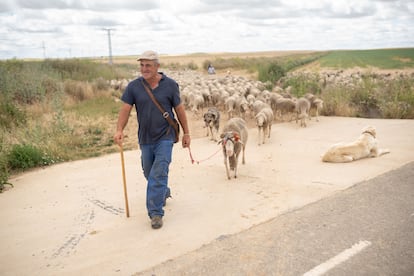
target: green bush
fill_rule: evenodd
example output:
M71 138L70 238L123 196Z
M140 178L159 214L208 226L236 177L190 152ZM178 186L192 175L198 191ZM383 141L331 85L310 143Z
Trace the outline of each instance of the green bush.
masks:
M278 80L286 75L286 71L284 69L279 63L275 62L274 62L259 68L258 77L260 81L265 82L269 81L273 84L275 84Z
M53 163L53 159L48 156L48 155L44 153L38 148L34 146L26 144L20 145L18 144L13 146L9 154L8 161L10 168L16 170L23 169L23 170L45 165L49 165Z

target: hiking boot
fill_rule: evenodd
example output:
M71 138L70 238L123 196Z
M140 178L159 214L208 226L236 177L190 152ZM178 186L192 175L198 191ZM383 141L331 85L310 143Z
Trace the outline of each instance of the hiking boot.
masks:
M158 215L154 215L156 216L151 217L151 225L153 229L157 229L161 228L163 224L162 217Z
M164 201L163 206L165 207L166 206L166 202L167 198L172 198L171 193L169 188L168 188Z

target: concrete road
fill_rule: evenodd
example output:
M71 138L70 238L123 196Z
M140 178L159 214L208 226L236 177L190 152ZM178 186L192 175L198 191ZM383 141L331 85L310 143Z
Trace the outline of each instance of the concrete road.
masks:
M305 275L414 275L414 161L398 169L386 173L368 181L364 181L334 195L285 214L235 235L223 236L197 250L137 274L139 275Z

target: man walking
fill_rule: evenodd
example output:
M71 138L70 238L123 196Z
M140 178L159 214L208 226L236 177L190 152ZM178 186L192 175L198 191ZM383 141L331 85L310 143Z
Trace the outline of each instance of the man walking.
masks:
M121 98L123 104L119 113L117 126L117 130L114 136L114 141L119 144L122 144L124 136L123 131L128 121L132 109L135 104L138 123L138 141L141 152L141 164L145 178L147 179L147 186L146 205L152 228L157 229L162 227L164 212L163 208L167 198L171 195L168 183L169 166L172 158L172 150L175 138L175 131L154 103L148 93L152 93L155 98L167 113L170 118L174 118L173 109L183 130L182 147L189 147L191 142L185 109L180 97L179 87L175 80L168 77L163 73L158 71L160 66L158 54L153 51L146 51L137 59L140 63L140 70L142 76L130 82L126 88Z

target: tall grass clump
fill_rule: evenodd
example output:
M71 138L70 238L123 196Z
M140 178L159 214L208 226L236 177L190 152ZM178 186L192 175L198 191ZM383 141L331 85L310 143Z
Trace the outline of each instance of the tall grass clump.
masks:
M320 96L324 101L323 105L322 114L328 116L335 116L352 117L356 116L357 112L356 107L351 104L350 101L351 96L348 88L342 85L337 85L339 86L333 85L335 86L329 86L324 89Z
M353 106L358 107L358 112L355 117L357 117L381 118L381 114L379 109L378 100L380 96L377 89L379 84L373 79L369 76L363 76L362 81L352 87L352 89L349 89L350 99L350 104Z
M66 80L64 83L64 93L72 99L73 101L78 102L82 102L82 101L90 99L94 97L94 89L88 84L90 83L85 82L70 80Z
M378 97L378 102L379 108L384 118L393 118L410 119L414 119L414 79L406 77L402 77L398 79L391 82L387 82L379 85L378 90L378 94L383 96Z

